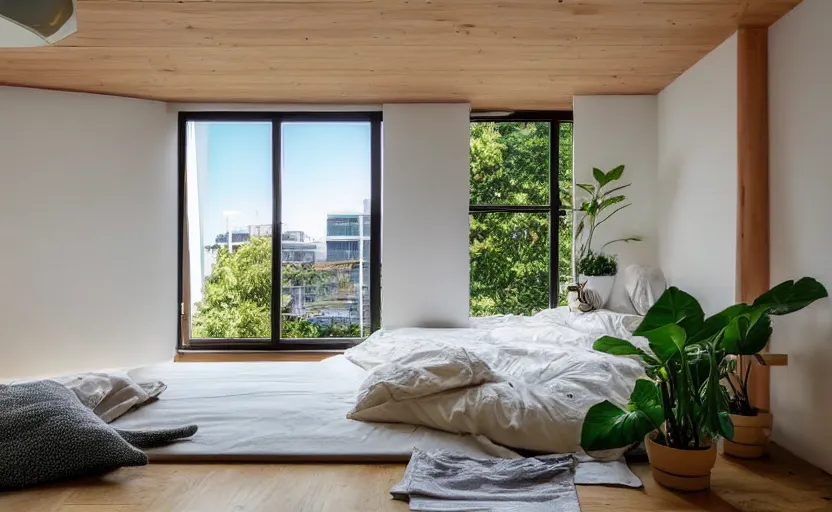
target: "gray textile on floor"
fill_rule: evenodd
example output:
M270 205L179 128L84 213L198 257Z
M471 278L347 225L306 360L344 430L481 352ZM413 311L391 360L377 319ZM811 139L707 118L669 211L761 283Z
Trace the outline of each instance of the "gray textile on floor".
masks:
M623 458L619 460L611 461L603 461L594 459L584 454L576 455L578 462L575 478L575 485L596 485L613 486L633 488L641 488L643 485L639 478L631 471Z
M65 479L103 473L120 467L147 465L147 456L128 442L139 440L143 446L150 445L190 436L196 431L196 426L153 432L125 432L125 438L82 403L73 391L55 381L44 380L10 385L0 385L0 489L18 488Z
M443 451L424 452L415 448L402 480L390 490L394 498L410 502L410 510L428 512L484 511L499 512L581 512L574 483L576 459L573 455L551 456L537 458L505 459L496 458L476 459Z

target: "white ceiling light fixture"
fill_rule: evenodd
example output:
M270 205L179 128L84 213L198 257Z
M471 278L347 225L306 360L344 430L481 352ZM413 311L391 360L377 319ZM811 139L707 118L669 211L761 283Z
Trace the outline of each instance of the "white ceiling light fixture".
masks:
M76 0L0 0L0 48L33 47L49 45L61 40L77 31Z

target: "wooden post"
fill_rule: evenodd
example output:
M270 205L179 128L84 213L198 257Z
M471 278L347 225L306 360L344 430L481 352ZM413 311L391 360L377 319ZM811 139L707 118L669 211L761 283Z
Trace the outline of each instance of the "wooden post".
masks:
M737 272L736 294L739 301L750 302L770 288L769 237L769 130L768 107L768 29L764 27L743 27L738 30L738 163ZM769 367L753 365L754 369L750 376L749 393L752 404L763 409L770 409L770 382Z

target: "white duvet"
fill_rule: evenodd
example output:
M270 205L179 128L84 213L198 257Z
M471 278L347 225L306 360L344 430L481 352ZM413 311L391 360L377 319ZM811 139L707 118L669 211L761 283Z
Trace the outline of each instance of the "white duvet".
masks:
M503 316L473 319L471 329L403 329L378 332L344 354L351 362L369 371L349 418L363 421L403 423L426 426L449 432L482 435L503 446L549 453L578 453L583 418L591 406L604 400L625 403L643 369L637 360L600 353L591 349L593 342L604 334L628 339L642 317L604 311L573 313L564 308L544 311L532 317Z

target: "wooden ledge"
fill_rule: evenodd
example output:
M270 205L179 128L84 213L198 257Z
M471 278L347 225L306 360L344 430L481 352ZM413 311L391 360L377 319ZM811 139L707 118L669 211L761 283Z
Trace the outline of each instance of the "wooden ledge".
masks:
M766 362L766 366L788 366L788 354L761 353L760 355L764 360Z
M176 362L267 362L272 361L293 362L309 362L320 361L339 354L343 353L343 351L306 351L300 352L292 351L276 352L220 352L198 351L179 351L173 360Z

